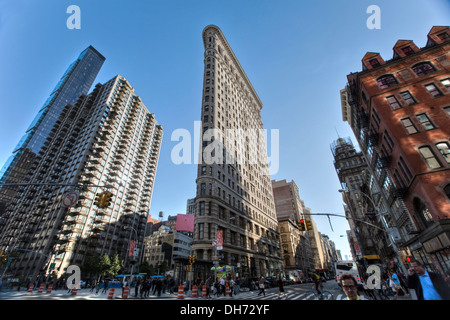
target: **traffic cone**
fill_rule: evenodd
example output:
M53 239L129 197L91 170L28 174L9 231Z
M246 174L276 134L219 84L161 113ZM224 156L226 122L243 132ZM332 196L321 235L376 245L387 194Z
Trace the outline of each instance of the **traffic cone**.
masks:
M184 286L182 285L180 285L178 291L178 297L176 298L180 299L184 299Z
M49 294L52 292L53 285L51 284L50 284L47 289L46 293Z
M107 299L113 299L114 297L114 293L115 289L113 288L111 288L108 295Z
M205 298L206 298L207 292L205 283L202 287L202 297Z
M230 295L230 291L231 293L229 285L227 283L226 285L226 295Z
M44 290L45 284L43 284L45 283L41 284L39 289L38 292L38 293L42 293Z
M124 291L122 297L123 299L127 299L129 294L129 288L127 285L124 289Z
M29 289L28 287L28 292L33 292L34 284L30 284Z
M77 288L73 288L71 294L72 295L74 296L77 295L78 288L77 290Z
M197 298L198 296L198 289L196 285L193 285L192 288L192 296L193 298Z

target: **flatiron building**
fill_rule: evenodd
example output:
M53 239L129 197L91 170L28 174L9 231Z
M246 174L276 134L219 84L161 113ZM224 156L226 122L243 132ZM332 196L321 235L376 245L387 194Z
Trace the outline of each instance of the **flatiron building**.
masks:
M205 276L213 265L228 265L243 278L276 275L282 271L283 264L281 255L280 240L270 177L261 116L262 103L221 30L217 26L211 25L203 29L204 57L204 78L201 110L202 128L201 156L199 158L197 185L194 236L192 245L193 253L196 257L195 276ZM212 241L217 238L224 239L217 251Z

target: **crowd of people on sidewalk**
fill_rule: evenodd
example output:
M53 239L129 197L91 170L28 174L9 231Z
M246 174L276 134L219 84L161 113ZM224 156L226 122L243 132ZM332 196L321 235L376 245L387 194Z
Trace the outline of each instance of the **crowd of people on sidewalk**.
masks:
M411 289L413 289L418 300L450 300L450 277L445 277L437 273L427 270L421 262L417 260L412 260L410 266L406 275L399 270L387 270L381 277L379 287L367 285L368 278L363 279L363 292L368 299L375 300L383 300L398 299L400 294L411 299ZM357 290L357 283L356 279L342 276L340 280L340 284L344 292L349 300L364 300L365 298L356 294ZM350 283L354 282L356 287Z

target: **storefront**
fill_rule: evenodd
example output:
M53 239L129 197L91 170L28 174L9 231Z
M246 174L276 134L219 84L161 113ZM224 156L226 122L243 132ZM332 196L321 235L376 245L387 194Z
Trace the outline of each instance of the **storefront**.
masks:
M442 219L437 222L406 243L407 246L412 254L413 258L423 262L428 270L436 272L450 277L450 219Z

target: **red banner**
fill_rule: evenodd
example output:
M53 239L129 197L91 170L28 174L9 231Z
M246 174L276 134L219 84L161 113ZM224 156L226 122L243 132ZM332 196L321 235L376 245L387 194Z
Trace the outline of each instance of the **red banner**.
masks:
M222 230L218 230L216 235L217 243L217 250L222 250L223 248L223 232Z
M136 241L135 240L131 240L130 243L129 251L128 255L129 257L133 257L134 255L134 249L136 245Z

